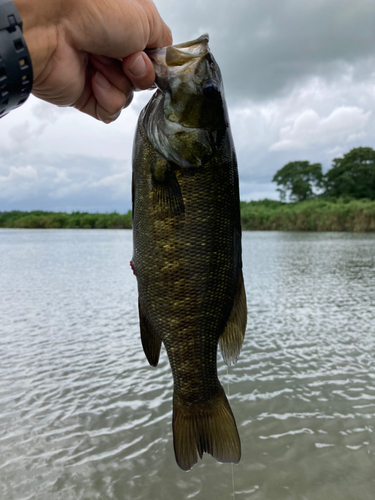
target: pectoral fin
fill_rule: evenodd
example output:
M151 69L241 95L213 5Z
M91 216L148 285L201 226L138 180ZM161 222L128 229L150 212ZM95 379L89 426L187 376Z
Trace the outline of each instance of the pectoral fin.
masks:
M145 314L143 313L142 308L140 301L138 301L139 311L140 324L141 338L143 349L147 359L150 365L156 367L158 363L159 359L162 341L159 338L154 332Z
M247 320L247 308L245 291L242 271L241 270L237 285L237 288L232 310L224 331L219 340L220 349L225 363L228 365L236 363L241 349L244 338Z
M181 215L184 211L185 207L184 206L181 189L172 166L163 160L159 160L151 169L153 189L153 195L155 199L155 206L159 207L160 211L163 215Z

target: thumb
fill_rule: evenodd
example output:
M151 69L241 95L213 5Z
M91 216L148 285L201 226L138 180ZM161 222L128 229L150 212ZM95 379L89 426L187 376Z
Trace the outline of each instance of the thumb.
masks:
M137 52L123 59L122 63L122 67L123 71L126 76L130 81L135 89L142 90L148 89L153 85L155 78L155 74L152 62L146 54L145 52Z

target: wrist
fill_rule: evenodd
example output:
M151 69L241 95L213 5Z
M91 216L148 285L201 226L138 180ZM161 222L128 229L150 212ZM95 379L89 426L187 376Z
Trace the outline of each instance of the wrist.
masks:
M13 0L21 17L23 24L23 35L29 51L33 67L34 77L34 82L38 81L42 76L57 46L57 27L61 18L62 4L61 0Z

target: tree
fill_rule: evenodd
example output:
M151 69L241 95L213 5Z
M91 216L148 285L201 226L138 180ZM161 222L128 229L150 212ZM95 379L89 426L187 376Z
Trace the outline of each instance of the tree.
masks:
M302 201L314 197L313 187L319 188L323 186L323 178L321 163L311 164L307 161L295 161L289 163L279 170L276 173L272 180L272 181L283 187L278 189L282 201L286 199L287 191L290 191L289 196L291 200Z
M364 198L375 199L375 151L369 147L360 147L353 149L344 155L343 158L335 158L331 169L326 173L325 178L326 194L333 197L348 196L355 198Z

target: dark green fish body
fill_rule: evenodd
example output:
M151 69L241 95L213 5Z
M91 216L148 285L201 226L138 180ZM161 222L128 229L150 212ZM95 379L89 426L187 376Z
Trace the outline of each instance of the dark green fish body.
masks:
M240 441L231 409L218 379L216 366L218 342L226 363L236 362L242 344L246 322L246 301L242 275L241 238L237 165L223 93L220 71L208 48L208 37L202 37L196 41L165 49L152 54L159 88L140 116L135 139L133 158L133 221L134 251L132 265L138 282L141 337L144 350L151 365L157 365L162 341L166 348L174 378L173 424L176 461L182 469L188 470L197 462L197 456L207 452L222 462L238 462L240 458Z

